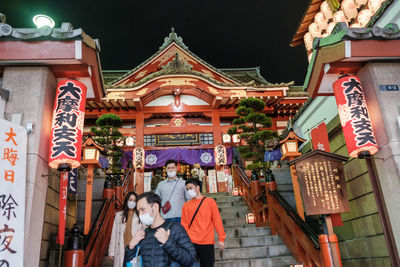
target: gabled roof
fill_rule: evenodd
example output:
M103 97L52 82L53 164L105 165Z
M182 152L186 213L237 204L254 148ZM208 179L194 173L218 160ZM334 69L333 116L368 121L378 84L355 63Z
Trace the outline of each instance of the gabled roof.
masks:
M165 38L163 43L160 47L158 51L145 61L130 71L126 73L117 79L111 82L111 84L116 85L125 84L133 82L138 82L142 78L150 74L160 70L160 66L161 67L172 60L171 56L173 56L178 52L184 54L192 61L188 64L195 62L199 66L193 66L193 70L214 76L217 81L222 82L228 84L234 84L238 82L225 73L214 67L200 58L189 50L187 46L183 42L182 38L178 36L175 32L173 27L169 36ZM152 66L152 69L147 73L141 74L141 71L143 71L150 66L162 58L163 55L167 55L167 59L163 58L161 63L156 66ZM170 56L168 56L168 52L173 54ZM135 74L140 77L134 77Z
M219 70L227 74L231 77L240 82L245 83L251 82L254 81L259 84L271 84L261 75L260 71L260 67L258 66L259 67L245 68L219 68Z

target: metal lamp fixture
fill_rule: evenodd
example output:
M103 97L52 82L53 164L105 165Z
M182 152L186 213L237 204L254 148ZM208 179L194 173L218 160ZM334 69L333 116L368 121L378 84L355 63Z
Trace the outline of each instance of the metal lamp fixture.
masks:
M38 29L42 27L47 26L51 28L52 28L56 25L55 24L54 20L50 17L46 15L40 14L33 16L33 21L35 25L36 25Z

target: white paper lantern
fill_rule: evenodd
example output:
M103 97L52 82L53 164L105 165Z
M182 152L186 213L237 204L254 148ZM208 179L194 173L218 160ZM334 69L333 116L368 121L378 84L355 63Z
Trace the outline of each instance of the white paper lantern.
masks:
M348 24L346 16L345 16L343 11L341 10L339 11L338 11L334 14L333 19L335 24L339 23L340 22L346 22L344 23Z
M354 28L362 28L360 24L358 23L354 23L349 27Z
M354 0L355 4L356 4L357 8L362 7L360 6L364 5L369 1L367 0Z
M381 6L384 1L385 3L385 0L369 0L368 3L368 7L373 15L374 14L375 14Z
M322 12L319 12L315 15L314 20L315 22L321 31L326 29L328 25L327 21L324 16Z
M361 10L357 18L358 23L361 27L365 27L367 25L371 18L373 14L372 14L371 10L367 9Z
M344 13L347 19L350 20L357 17L358 13L356 5L354 2L354 0L344 0L341 5Z
M309 32L308 32L304 35L303 39L304 39L305 46L307 50L307 51L311 51L312 50L313 38Z
M326 20L329 20L333 18L333 13L329 5L326 1L325 1L321 4L320 9L324 16Z
M321 37L321 31L315 22L314 22L309 25L309 31L311 35L313 38L317 37Z
M327 31L328 34L331 34L335 26L335 24L336 23L332 22L328 24Z

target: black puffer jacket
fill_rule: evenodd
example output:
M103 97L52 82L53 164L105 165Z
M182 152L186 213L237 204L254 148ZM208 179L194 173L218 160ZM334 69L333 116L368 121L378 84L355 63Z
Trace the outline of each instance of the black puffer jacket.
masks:
M153 229L149 227L146 230L145 237L139 244L139 254L142 259L142 267L167 267L172 261L178 263L182 266L191 266L196 260L196 253L195 248L184 228L178 223L169 221L165 221L161 226ZM155 238L154 234L159 227L163 227L166 230L170 229L170 235L166 243L163 245ZM127 245L125 252L125 256L124 263L131 261L136 253L137 246L131 251Z

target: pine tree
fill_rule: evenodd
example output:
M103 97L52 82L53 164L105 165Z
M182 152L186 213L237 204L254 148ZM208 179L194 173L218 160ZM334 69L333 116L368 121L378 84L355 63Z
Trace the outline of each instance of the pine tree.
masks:
M123 142L123 135L117 129L122 126L122 119L118 115L111 113L107 113L98 118L96 122L97 127L92 127L91 131L95 136L93 137L98 143L104 147L104 152L106 155L109 163L108 173L120 173L122 165L120 161L122 157L122 148L118 144L119 142Z
M238 147L238 150L242 158L247 159L253 159L253 163L248 165L246 168L252 170L258 170L267 166L265 161L264 163L265 143L273 138L278 136L276 132L266 129L272 126L272 122L271 118L266 116L263 112L265 104L261 99L255 98L246 98L241 100L238 107L234 112L241 117L234 119L232 123L235 125L228 130L228 134L232 135L239 133L241 138L246 141L247 145Z

